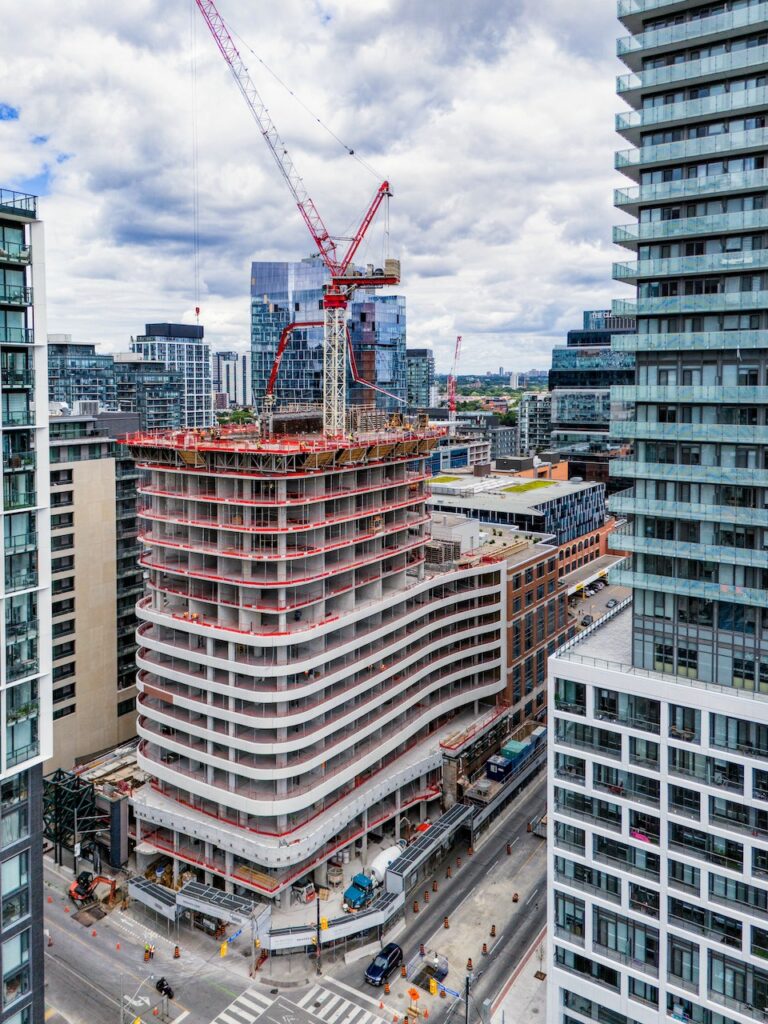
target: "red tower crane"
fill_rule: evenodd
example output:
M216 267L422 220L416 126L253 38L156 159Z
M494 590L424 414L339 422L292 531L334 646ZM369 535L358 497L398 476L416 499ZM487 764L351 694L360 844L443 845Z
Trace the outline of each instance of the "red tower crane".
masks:
M448 405L450 417L453 418L456 411L456 395L457 373L458 366L461 350L462 336L458 335L456 340L452 370L448 377Z
M320 256L329 272L331 282L324 293L323 302L324 317L323 374L323 429L327 436L343 436L346 426L346 355L347 343L346 312L351 295L357 287L379 287L398 284L400 279L399 261L386 259L384 268L371 277L360 275L352 266L352 261L381 205L391 194L388 181L382 182L364 213L344 252L340 253L336 239L330 234L262 100L243 60L213 0L196 0L197 5L245 100L310 233ZM291 326L298 328L305 325L298 323Z

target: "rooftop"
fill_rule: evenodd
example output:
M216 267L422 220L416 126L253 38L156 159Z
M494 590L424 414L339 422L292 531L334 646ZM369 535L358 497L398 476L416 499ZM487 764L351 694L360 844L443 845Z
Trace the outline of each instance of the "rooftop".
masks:
M37 196L4 188L0 188L0 213L31 219L35 219L37 215Z
M457 512L467 507L492 512L507 512L515 514L538 516L542 515L541 506L548 502L604 486L594 482L560 481L546 480L547 486L528 488L524 479L518 484L511 484L509 477L466 477L460 483L431 483L433 493L429 503L438 504L443 508L454 508ZM539 483L534 480L527 483Z
M384 428L379 430L351 432L347 437L328 437L319 432L294 433L268 436L264 434L258 424L222 426L204 430L148 431L131 434L122 439L128 446L186 451L209 451L295 455L299 453L327 453L329 466L335 453L342 453L345 462L374 457L399 456L429 451L445 432L444 428L405 426Z

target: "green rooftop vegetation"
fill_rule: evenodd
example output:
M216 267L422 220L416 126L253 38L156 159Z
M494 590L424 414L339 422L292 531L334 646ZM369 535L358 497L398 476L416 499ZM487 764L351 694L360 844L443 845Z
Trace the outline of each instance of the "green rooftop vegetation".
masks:
M506 487L503 490L510 493L524 493L528 491L544 488L552 485L554 481L539 479L533 479L525 483Z
M460 480L459 476L442 475L431 478L430 483L451 483Z

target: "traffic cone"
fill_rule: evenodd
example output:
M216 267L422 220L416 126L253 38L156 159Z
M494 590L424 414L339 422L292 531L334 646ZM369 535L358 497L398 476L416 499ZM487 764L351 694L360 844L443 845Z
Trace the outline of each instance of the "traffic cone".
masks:
M429 891L425 889L424 894L424 903L427 904L429 903Z
M97 936L97 932L95 929L91 931L92 937L96 937Z
M407 969L405 964L403 963L401 966L401 977L406 978L407 976Z
M435 894L436 893L438 892L438 882L435 878L432 883L432 890Z
M419 949L419 953L420 957L425 955L425 947L424 943L421 943Z
M423 1018L426 1020L429 1016L429 1012L426 1006L422 1012Z
M178 945L175 945L174 948L173 958L176 959L180 958L180 949Z
M446 874L446 879L450 879L452 876L452 869L450 865L447 867Z
M389 995L390 993L390 986L388 982L385 982L384 988L385 994Z
M506 847L506 851L507 855L511 855L512 851L512 844L507 842Z
M383 1001L380 1000L379 1004L379 1008L382 1009L384 1008L384 1004Z
M496 925L492 923L490 934L491 937L494 938L496 937Z
M48 895L47 900L48 904L53 903L53 897L50 895Z
M487 957L488 953L488 948L487 943L483 943L482 950L482 955Z
M471 846L469 847L468 848L468 856L472 856L474 852L473 847Z
M69 906L65 906L64 909L65 913L70 913L70 908Z
M456 865L459 869L461 865L461 857L457 857Z
M145 949L144 954L144 961L145 963L149 961L150 957L148 949Z
M120 951L121 947L121 945L118 941L118 943L116 943L116 950L119 951Z
M473 963L471 958L468 958L466 968L467 972L472 972L473 968Z
M446 915L446 917L444 917L444 929L449 929L450 925L449 924L449 919Z
M418 901L414 900L413 905L413 913L416 914L419 912L419 905Z

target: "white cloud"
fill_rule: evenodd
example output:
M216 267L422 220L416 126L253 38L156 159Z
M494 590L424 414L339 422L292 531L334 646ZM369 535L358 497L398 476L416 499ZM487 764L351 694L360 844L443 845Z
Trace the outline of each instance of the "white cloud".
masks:
M582 308L604 307L616 290L610 279L611 202L616 22L605 0L472 0L375 0L284 0L280 5L219 1L230 24L307 104L392 183L392 249L402 256L411 345L434 346L439 370L449 368L455 333L463 333L462 369L547 367L551 346L580 321ZM50 329L120 350L146 321L190 319L195 313L192 237L192 34L196 37L201 238L202 320L214 346L245 347L249 334L249 264L252 259L294 259L312 251L309 237L202 20L191 4L136 0L131 5L35 0L32 30L29 8L19 4L5 12L0 57L0 101L20 110L19 120L0 120L0 185L42 187L41 213L46 222ZM334 231L348 232L376 187L376 179L339 147L242 47L259 87L327 223ZM377 260L383 248L380 225L363 254Z

